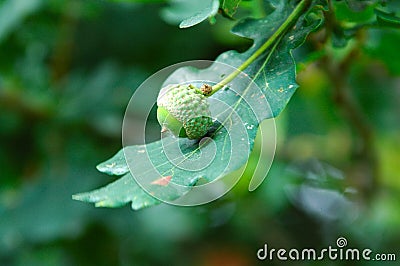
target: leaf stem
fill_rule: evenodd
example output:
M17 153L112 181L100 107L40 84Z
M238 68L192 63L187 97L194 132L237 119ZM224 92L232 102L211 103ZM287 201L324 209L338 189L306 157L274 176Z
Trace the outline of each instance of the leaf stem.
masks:
M222 88L230 82L253 62L263 53L278 39L288 30L299 17L308 7L312 0L302 0L279 28L272 34L270 38L268 38L266 42L260 47L245 61L233 72L214 86L213 87L212 92L208 95L210 96Z

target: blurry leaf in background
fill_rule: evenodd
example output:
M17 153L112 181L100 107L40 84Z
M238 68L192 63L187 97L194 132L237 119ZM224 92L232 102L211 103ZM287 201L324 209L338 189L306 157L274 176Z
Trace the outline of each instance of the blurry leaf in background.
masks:
M0 4L0 42L13 30L22 22L24 18L39 9L43 2L43 0L3 0Z
M92 126L105 135L116 137L120 137L122 124L123 114L121 107L127 104L131 95L136 87L146 78L147 72L137 68L128 68L119 66L112 62L105 62L90 73L79 71L72 71L60 89L62 95L58 104L58 117L64 121L69 123L84 119L87 124Z
M330 19L338 21L335 23L331 22L332 32L332 40L333 46L338 47L345 47L348 41L354 38L355 33L357 28L361 25L375 22L374 6L377 4L370 4L366 5L362 4L362 8L352 8L352 6L349 2L343 1L331 1L335 11L335 16ZM360 1L358 1L350 1L356 3Z
M31 179L19 187L4 187L1 192L0 205L0 233L2 237L0 243L0 257L5 255L9 252L14 252L26 243L42 243L53 241L58 238L73 238L82 233L86 224L92 217L90 212L83 206L78 206L74 204L69 204L70 193L83 186L93 186L99 182L95 169L89 166L87 162L95 162L100 155L96 155L97 142L93 140L83 140L78 137L58 138L63 133L43 131L44 127L41 133L50 149L45 156L45 162L35 172ZM75 178L80 174L85 174L85 178ZM98 148L97 153L104 153ZM62 142L67 146L63 147Z
M350 9L356 12L358 12L362 11L367 7L371 5L371 1L357 0L345 0L346 4L348 5ZM335 1L338 2L340 1Z
M154 3L159 3L166 2L169 0L106 0L111 2L130 3L143 3L147 4Z
M400 17L396 16L395 13L391 13L383 11L378 9L374 9L374 11L377 17L378 24L381 26L386 26L391 27L400 28Z
M400 191L400 180L398 170L398 163L400 160L400 153L398 152L400 149L400 128L396 131L384 133L380 135L380 139L378 143L379 144L378 148L379 156L381 159L381 167L382 173L381 180L382 184L398 192Z
M222 10L223 14L229 17L230 18L234 17L233 16L236 12L239 5L241 1L242 0L222 0L221 5L220 3L220 7Z
M381 30L369 29L370 41L366 43L365 49L366 53L377 59L381 61L388 70L394 75L400 75L400 54L398 51L397 46L392 44L400 43L400 31L391 29Z
M161 15L166 22L173 24L179 24L179 28L187 28L195 25L200 23L205 20L217 14L219 6L219 1L217 0L188 1L182 0L169 0L169 6L161 10Z
M333 3L335 10L335 15L337 20L342 22L343 23L363 23L367 22L372 21L375 19L374 8L377 4L371 4L364 6L363 4L363 8L359 10L355 10L353 9L347 4L343 1L334 1ZM359 1L352 1L355 2L361 2Z
M290 166L290 172L296 176L299 182L297 185L291 184L286 187L286 192L293 203L307 213L318 219L327 222L339 222L347 223L355 220L359 215L356 209L356 204L348 199L345 193L355 193L356 191L352 188L343 186L344 178L342 172L330 166L314 160L303 163Z

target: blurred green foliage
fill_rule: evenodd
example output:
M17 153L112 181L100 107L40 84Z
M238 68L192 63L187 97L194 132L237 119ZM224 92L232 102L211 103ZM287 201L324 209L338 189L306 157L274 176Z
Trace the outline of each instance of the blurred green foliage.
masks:
M226 33L232 22L217 14L213 27L206 22L184 30L164 22L159 11L166 7L163 1L146 1L151 3L86 0L1 0L0 6L0 265L257 265L256 251L266 243L276 248L309 247L319 248L334 245L338 236L346 236L351 247L370 248L376 252L393 253L400 259L400 178L399 174L400 148L400 67L396 48L400 40L398 29L367 27L358 32L340 48L328 41L321 52L318 47L323 37L321 32L315 33L301 49L296 50L300 88L277 121L279 143L274 164L262 187L249 194L239 187L220 200L204 206L185 208L162 205L134 213L129 207L118 209L98 209L71 199L72 194L110 183L108 177L97 172L94 166L121 148L121 126L124 110L134 89L152 73L171 64L192 59L213 59L227 49L245 50L250 43ZM337 16L355 17L350 23L368 23L375 15L367 9L368 15L362 16L350 8L340 12L344 1L334 2ZM325 261L321 262L299 262L295 265L364 265L365 262ZM247 0L234 16L247 14L260 15ZM350 111L358 110L364 122L360 128ZM386 8L397 11L396 1L388 1ZM344 97L337 80L342 80L346 86ZM340 24L347 30L353 30L353 24ZM256 145L253 159L263 148ZM341 65L349 54L357 56ZM332 76L332 68L340 75ZM361 129L367 124L367 133ZM392 265L384 262L376 265Z

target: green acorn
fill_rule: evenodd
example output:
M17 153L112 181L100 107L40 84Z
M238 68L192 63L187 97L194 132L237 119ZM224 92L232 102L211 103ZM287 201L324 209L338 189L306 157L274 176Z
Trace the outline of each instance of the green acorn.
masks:
M186 137L190 139L198 139L204 136L210 128L213 123L211 118L211 114L205 93L201 90L191 85L172 85L162 89L157 100L158 109L157 110L157 118L164 131L167 130L171 131L175 136L182 137Z

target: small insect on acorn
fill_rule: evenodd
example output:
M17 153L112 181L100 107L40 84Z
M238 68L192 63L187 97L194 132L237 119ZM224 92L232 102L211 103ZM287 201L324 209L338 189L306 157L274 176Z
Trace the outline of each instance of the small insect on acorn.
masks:
M192 85L170 85L162 89L159 94L157 101L158 108L157 111L157 119L162 128L162 132L169 130L174 136L192 139L199 139L205 135L211 127L213 123L207 97L212 91L212 87L205 83L200 89Z

